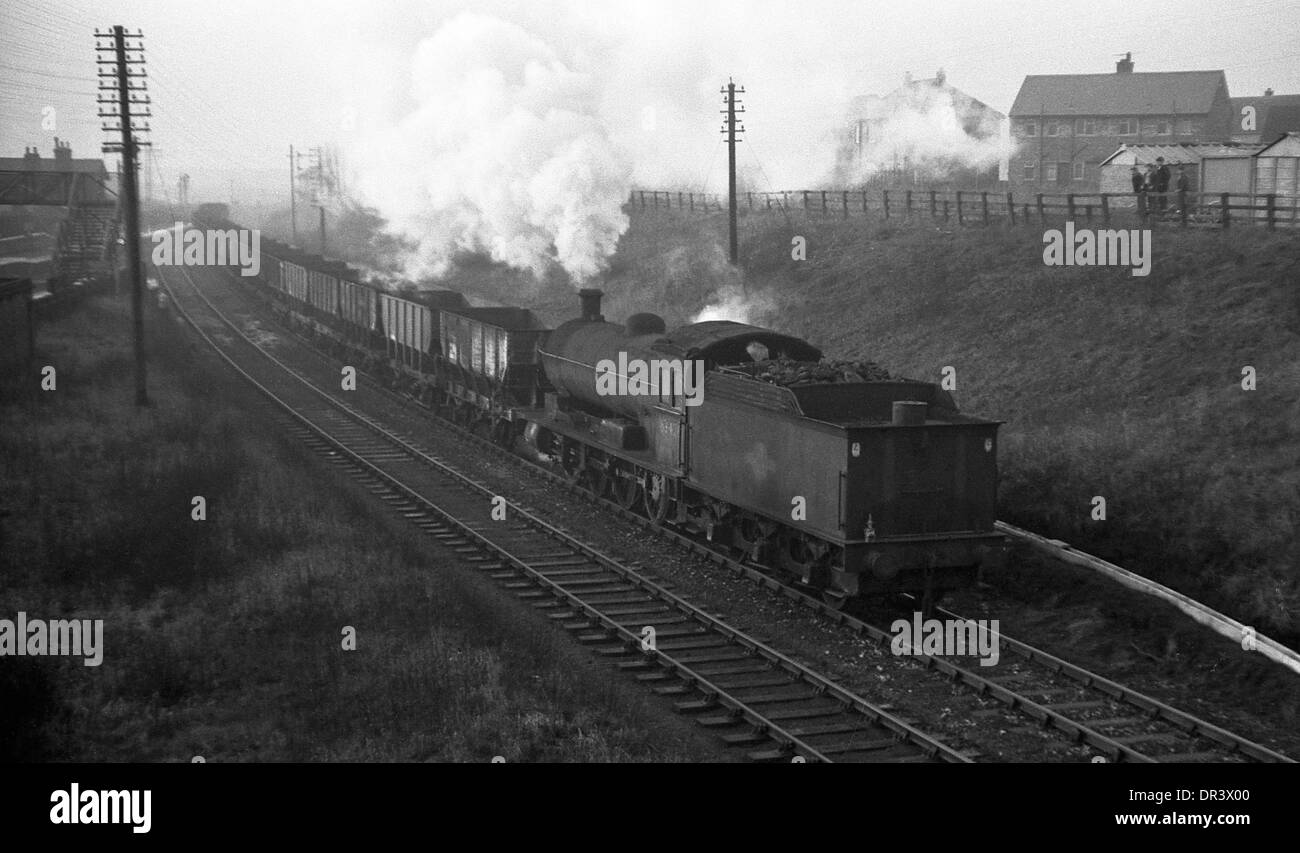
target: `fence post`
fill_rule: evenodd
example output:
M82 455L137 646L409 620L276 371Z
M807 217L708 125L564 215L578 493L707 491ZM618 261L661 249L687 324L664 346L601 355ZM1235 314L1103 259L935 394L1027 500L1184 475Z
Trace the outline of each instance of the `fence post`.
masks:
M981 194L983 224L986 228L989 223L988 195L986 191L982 191Z
M688 194L689 204L689 210L694 212L694 193L692 192Z
M842 194L843 218L847 219L849 216L849 193L846 189Z
M949 222L949 200L945 198L943 201L943 218L945 222Z
M869 208L868 203L868 197L867 190L861 190L861 202L862 212L865 217L868 213Z
M888 190L882 190L883 206L884 219L887 220L890 218L890 206Z
M1009 191L1006 196L1006 202L1009 219L1009 223L1012 225L1016 225L1016 215L1014 205L1013 194Z
M1178 201L1180 212L1180 223L1182 228L1186 228L1188 221L1187 198L1187 191L1179 188L1178 193Z
M905 191L905 218L910 220L913 212L913 191L909 189Z
M955 202L956 206L957 220L959 225L964 225L963 214L962 191L958 190L956 193L956 197Z
M803 209L807 212L808 206L808 191L802 191Z
M1266 216L1267 230L1272 231L1275 226L1276 195L1271 193L1266 195Z
M1040 219L1040 223L1045 222L1045 213L1043 195L1042 193L1036 193L1036 199L1038 214Z
M645 195L644 191L639 191L640 202L640 206L643 211L646 207L645 199L644 195Z
M1110 222L1109 195L1105 193L1101 193L1101 206L1103 222L1108 226Z
M828 199L826 190L820 191L821 197L821 208L823 213L826 213L828 210Z
M1230 219L1230 193L1221 193L1222 220L1223 228L1228 230Z
M1070 221L1074 221L1076 213L1074 195L1073 193L1067 193L1067 219Z
M932 190L929 193L929 199L930 215L933 220L936 216L936 191Z

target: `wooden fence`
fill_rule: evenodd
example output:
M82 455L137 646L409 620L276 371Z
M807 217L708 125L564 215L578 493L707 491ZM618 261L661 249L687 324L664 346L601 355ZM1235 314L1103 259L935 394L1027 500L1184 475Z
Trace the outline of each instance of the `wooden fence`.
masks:
M1164 193L1039 193L1016 196L1012 192L909 190L798 190L778 192L738 192L738 213L774 213L796 211L843 217L875 215L885 220L911 221L920 220L951 222L960 225L989 225L994 219L1024 226L1062 218L1109 224L1112 220L1149 222L1155 220L1186 226L1229 228L1236 224L1264 226L1268 229L1300 227L1300 196L1176 192ZM636 210L674 210L704 213L726 211L726 196L718 194L639 189L632 192L628 203Z

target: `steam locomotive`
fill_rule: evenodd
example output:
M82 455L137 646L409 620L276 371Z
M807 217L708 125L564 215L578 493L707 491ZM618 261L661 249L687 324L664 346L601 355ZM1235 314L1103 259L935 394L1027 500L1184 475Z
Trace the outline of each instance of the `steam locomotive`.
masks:
M635 314L622 325L605 321L599 290L581 290L579 317L548 330L530 310L516 307L473 307L456 291L389 292L345 265L263 238L260 275L251 280L269 299L282 321L460 424L562 472L569 480L664 524L691 531L818 590L827 602L839 607L856 597L909 592L933 601L946 590L970 584L980 566L996 565L1005 553L1005 539L994 530L999 422L961 414L948 393L932 383L907 380L774 382L757 369L763 364L816 365L823 353L804 340L764 328L722 320L690 324L668 331L661 317ZM652 366L633 376L627 365ZM702 387L691 387L690 376L703 377Z

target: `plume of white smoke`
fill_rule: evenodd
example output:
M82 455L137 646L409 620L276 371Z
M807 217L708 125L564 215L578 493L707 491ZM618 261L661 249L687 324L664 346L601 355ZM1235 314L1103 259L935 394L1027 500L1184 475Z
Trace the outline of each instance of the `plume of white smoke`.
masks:
M734 284L728 284L721 287L713 294L709 303L693 318L692 322L701 322L717 320L724 320L757 325L762 323L763 318L774 310L775 303L770 296L764 293L746 293L742 287Z
M840 180L859 182L883 171L899 169L910 175L931 180L949 178L960 169L989 170L1012 155L1014 146L1002 132L1001 124L976 102L945 86L928 81L918 81L906 85L889 96L858 99L853 106L854 139L841 150Z
M360 147L364 194L389 220L393 230L417 244L404 266L410 276L444 275L457 251L484 251L495 260L540 276L557 263L577 282L601 273L629 221L621 209L630 189L631 166L616 148L598 115L600 93L593 76L567 68L550 46L512 22L465 12L450 20L417 46L411 68L415 108L394 127L377 130Z

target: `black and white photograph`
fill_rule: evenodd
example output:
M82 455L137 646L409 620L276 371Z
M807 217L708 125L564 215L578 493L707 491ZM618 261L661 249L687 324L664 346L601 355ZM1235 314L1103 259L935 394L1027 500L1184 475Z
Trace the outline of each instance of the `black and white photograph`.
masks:
M465 765L869 764L836 778L906 826L948 807L908 791L1006 792L1053 831L1120 837L1143 825L1199 828L1216 842L1281 822L1295 778L1275 769L1300 753L1300 2L834 0L0 0L0 751L13 818L54 838L169 838L291 789L448 790L448 796L566 786L558 770ZM716 781L766 810L801 801L800 816L840 813L844 794L805 788L816 769L771 767ZM325 800L340 826L365 828L371 818Z

